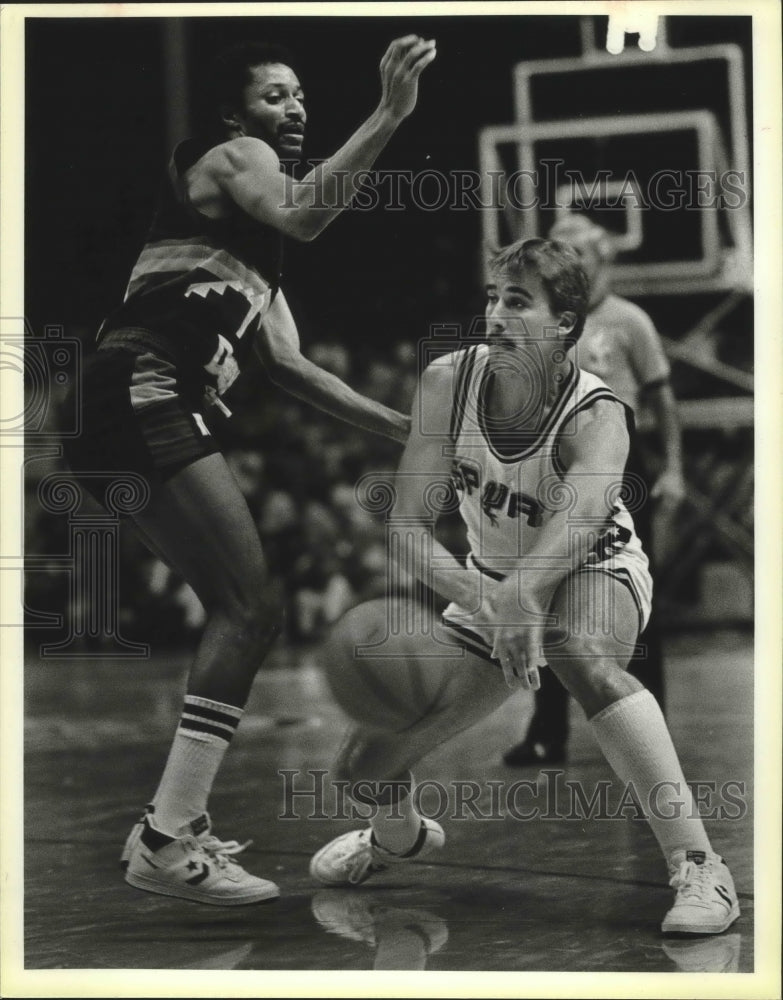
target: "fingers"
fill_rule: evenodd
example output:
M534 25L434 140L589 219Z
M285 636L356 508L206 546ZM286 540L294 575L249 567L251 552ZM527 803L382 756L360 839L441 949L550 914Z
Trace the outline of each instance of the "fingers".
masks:
M493 657L499 660L502 668L506 685L513 690L522 686L522 681L517 672L515 663L512 657L507 654L496 655L493 651Z
M411 114L417 103L419 77L424 68L435 59L435 44L433 40L427 41L415 35L410 35L392 42L381 62L382 94L380 106L384 113L391 115L396 124Z
M436 44L435 40L425 40L416 35L407 35L392 42L387 49L381 61L380 67L383 71L391 62L402 63L407 70L415 68L418 73L430 62L435 58L436 53L435 48Z
M421 54L410 68L412 75L416 77L436 58L437 52L433 41L429 47L422 55Z
M492 655L501 665L506 683L510 688L515 689L520 687L526 690L538 690L541 684L538 663L542 662L540 656L536 653L537 643L531 644L529 637L520 640L520 636L504 635L500 633L493 644Z
M410 49L404 59L404 65L407 70L414 70L419 72L430 62L435 58L436 52L436 44L434 40L425 41L421 40Z
M536 690L540 689L540 675L537 667L518 663L509 657L501 662L506 684L510 689Z
M495 640L491 656L501 664L505 681L508 687L514 689L525 686L526 672L522 668L525 661L525 656L508 647L507 640L500 634Z
M410 48L414 43L423 41L422 37L415 34L410 34L394 40L390 43L388 51L397 51Z
M392 41L389 45L381 60L380 66L381 70L385 69L391 61L400 59L409 48L414 44L423 40L419 36L412 34Z
M538 690L541 686L539 670L537 666L531 665L526 661L520 663L507 654L500 662L503 669L504 676L507 686L513 689L521 688L525 690Z
M508 671L504 669L504 675L506 684L511 690L515 690L523 686L522 681L513 671Z
M411 34L392 41L387 50L387 54L394 54L404 56L413 46L423 44L434 44L434 42L430 43L425 41L422 37L415 34Z

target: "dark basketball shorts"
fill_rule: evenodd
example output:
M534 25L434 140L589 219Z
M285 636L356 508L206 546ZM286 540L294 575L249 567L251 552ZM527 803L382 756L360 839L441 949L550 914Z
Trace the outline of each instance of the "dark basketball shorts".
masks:
M82 481L84 486L99 499L96 483L100 478L131 472L143 476L151 486L164 482L173 474L197 460L219 450L199 410L195 391L185 385L173 360L143 338L116 337L112 334L84 366L81 381L80 433L77 437L63 440L66 459L76 475L87 473Z

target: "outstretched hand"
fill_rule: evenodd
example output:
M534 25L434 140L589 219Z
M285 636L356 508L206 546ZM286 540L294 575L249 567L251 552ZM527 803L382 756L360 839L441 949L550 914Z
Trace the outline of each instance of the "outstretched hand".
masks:
M395 121L399 122L412 113L417 102L419 77L424 68L436 58L436 44L434 40L427 41L415 35L410 35L394 40L389 46L380 63L380 72L382 85L381 110L392 116Z
M532 617L528 622L502 626L497 629L492 652L493 657L500 662L507 685L512 688L518 687L535 690L540 688L539 666L546 666L541 653L544 636L544 626Z
M492 646L492 657L500 663L508 687L536 690L540 688L539 666L547 666L542 651L544 643L546 616L539 602L532 595L526 594L522 607L516 581L508 580L496 585L484 578L479 609L473 612L460 614L450 611L448 617L478 633Z

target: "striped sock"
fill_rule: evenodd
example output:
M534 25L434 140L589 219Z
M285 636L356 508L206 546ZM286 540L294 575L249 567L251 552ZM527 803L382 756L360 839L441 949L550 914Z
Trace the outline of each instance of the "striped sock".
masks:
M175 735L160 783L152 801L155 828L172 835L182 826L206 812L208 798L214 779L243 712L240 708L187 694L178 730Z

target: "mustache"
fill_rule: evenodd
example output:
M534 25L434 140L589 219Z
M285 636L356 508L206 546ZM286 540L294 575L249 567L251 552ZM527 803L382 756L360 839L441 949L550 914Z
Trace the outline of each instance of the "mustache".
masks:
M283 135L287 134L304 135L304 124L296 121L282 123L278 128L278 134Z

